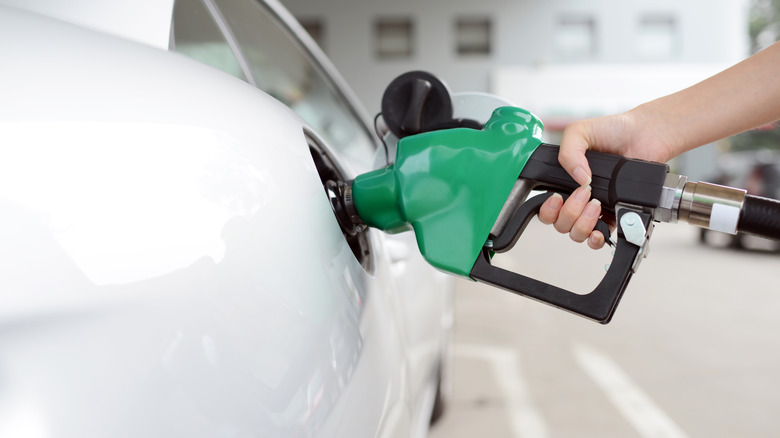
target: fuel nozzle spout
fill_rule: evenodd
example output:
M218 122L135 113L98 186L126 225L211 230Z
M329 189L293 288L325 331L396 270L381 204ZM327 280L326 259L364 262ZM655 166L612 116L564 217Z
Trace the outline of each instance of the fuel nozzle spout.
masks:
M329 197L334 213L341 228L348 235L353 236L362 231L366 228L366 224L362 221L355 208L352 192L352 182L336 181L330 180L325 183L325 187Z

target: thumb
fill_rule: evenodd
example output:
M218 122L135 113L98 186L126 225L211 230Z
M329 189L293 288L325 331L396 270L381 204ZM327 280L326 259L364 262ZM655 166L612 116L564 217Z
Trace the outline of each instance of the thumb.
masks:
M582 186L590 186L592 179L592 173L585 155L586 150L588 150L589 146L586 124L580 122L576 122L567 126L563 132L558 159L562 167L571 175L574 180Z

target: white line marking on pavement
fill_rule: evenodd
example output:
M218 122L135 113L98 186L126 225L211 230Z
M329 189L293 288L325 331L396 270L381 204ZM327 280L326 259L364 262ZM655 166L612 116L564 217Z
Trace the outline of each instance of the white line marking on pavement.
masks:
M474 359L478 359L486 361L490 364L503 397L506 401L510 417L509 422L515 438L544 438L548 436L547 427L540 413L532 403L528 387L521 374L519 352L509 348L456 344L454 350L457 355Z
M644 438L687 438L686 434L634 383L623 370L608 357L592 348L577 344L573 349L574 356L580 365L601 388L616 407Z

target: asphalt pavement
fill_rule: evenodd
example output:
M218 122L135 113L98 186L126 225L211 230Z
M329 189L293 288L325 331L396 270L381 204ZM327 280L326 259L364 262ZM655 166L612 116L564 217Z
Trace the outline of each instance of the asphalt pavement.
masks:
M700 245L697 228L683 224L658 224L651 240L651 251L634 276L610 325L602 325L509 293L464 280L459 282L456 294L455 344L452 371L452 394L446 416L430 431L430 438L489 437L554 438L597 438L772 437L780 435L780 255L763 251L738 251ZM597 285L611 256L609 250L593 251L534 221L511 253L496 259L503 266L582 294Z

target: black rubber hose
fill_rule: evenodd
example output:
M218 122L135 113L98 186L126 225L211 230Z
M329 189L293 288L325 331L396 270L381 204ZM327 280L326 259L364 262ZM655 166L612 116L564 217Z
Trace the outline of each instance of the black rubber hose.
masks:
M780 201L751 195L747 195L742 207L738 224L738 231L772 239L780 240Z

